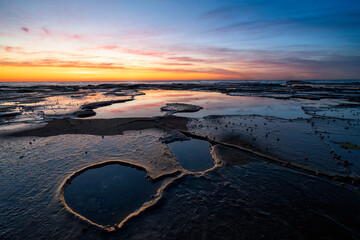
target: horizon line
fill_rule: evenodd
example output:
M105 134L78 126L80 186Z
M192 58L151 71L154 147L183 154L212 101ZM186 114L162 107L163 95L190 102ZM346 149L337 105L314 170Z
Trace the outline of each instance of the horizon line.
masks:
M1 80L0 78L0 82L173 82L177 81L181 82L188 81L360 81L360 78L355 78L333 79L328 79L324 78L320 79L312 78L308 78L310 79L176 79L172 80L170 79L148 80Z

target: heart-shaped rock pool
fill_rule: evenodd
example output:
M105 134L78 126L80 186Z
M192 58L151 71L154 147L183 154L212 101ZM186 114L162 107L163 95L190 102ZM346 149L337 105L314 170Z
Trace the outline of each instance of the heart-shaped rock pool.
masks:
M125 218L143 206L143 204L151 200L153 195L157 193L158 188L161 186L161 182L152 183L146 177L146 173L139 168L116 163L108 163L86 168L74 174L66 180L63 190L63 199L66 205L74 212L79 215L96 224L103 226L116 226L122 222Z

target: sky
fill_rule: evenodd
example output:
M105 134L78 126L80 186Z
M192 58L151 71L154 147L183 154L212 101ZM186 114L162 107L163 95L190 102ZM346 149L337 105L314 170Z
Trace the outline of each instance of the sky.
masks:
M281 80L306 79L360 79L360 0L245 0L239 1L223 0L219 1L207 0L50 0L0 0L0 81L75 81L114 80L118 81L151 80L183 80L212 79L224 80L235 79Z

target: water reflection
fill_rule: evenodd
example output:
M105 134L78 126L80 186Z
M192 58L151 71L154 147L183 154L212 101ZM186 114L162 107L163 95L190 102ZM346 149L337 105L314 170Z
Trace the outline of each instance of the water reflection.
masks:
M231 96L215 92L188 91L178 90L146 90L144 95L136 96L134 101L116 104L97 109L96 110L97 115L92 118L110 118L133 117L147 117L160 116L166 114L159 109L167 103L185 103L202 106L204 108L198 112L188 113L177 113L176 116L195 117L202 117L210 115L248 115L252 114L261 115L265 115L288 118L308 117L301 108L301 102L294 100L284 100L264 97L242 96Z
M25 96L17 101L7 100L0 101L0 113L10 113L14 114L14 117L8 118L0 118L0 124L23 123L27 123L44 120L50 118L62 118L67 114L71 114L74 112L79 110L82 105L96 102L120 100L127 99L131 99L131 96L119 96L108 94L104 92L78 91L80 92L69 95L56 95L56 93L48 93L56 96L43 96L40 94L33 96Z
M64 192L64 197L66 202L69 207L79 214L96 223L102 225L112 225L120 223L124 218L142 206L146 202L150 200L152 195L155 194L160 183L152 183L146 179L144 172L137 169L116 164L109 165L87 170L72 180L70 185L67 186Z
M214 160L210 153L210 146L209 142L202 140L194 139L184 141L178 141L168 144L169 147L176 159L184 169L196 172L200 171L204 171L213 167L214 165Z

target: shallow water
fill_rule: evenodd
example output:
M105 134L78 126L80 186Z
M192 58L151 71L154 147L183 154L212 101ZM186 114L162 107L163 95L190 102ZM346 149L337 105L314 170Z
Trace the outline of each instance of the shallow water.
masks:
M339 104L339 105L330 106L324 107L326 106L318 107L314 107L304 108L305 112L310 115L321 117L335 118L352 120L356 120L360 118L360 104L357 104L345 105L349 103L343 103L344 105Z
M204 171L211 168L215 165L214 160L210 154L211 146L208 141L195 139L191 139L186 141L178 141L168 144L169 147L176 159L184 169L195 172Z
M210 115L248 115L252 114L276 116L286 118L293 118L308 117L301 108L301 101L293 100L284 100L264 97L244 96L231 96L224 94L215 92L175 90L144 90L145 95L136 96L134 101L116 104L96 109L96 114L93 118L109 118L132 117L149 117L165 115L167 112L161 112L160 108L168 103L186 103L200 106L204 108L198 112L186 113L177 113L176 116L193 117L202 117Z
M123 166L118 164L109 165L87 170L74 178L69 185L65 188L64 195L65 200L69 207L75 212L100 225L111 225L118 224L128 215L138 209L146 202L150 200L152 195L156 193L159 183L151 183L146 177L146 173L140 170L130 167Z
M12 100L11 96L7 99L0 100L0 114L2 113L1 109L5 109L4 113L17 113L18 115L13 117L2 119L0 117L0 131L4 125L27 123L34 123L56 118L71 117L71 114L79 110L82 105L95 102L131 99L131 96L124 96L106 95L105 92L88 90L88 91L73 92L65 93L62 95L56 92L40 93L21 96L20 94L15 100Z
M330 119L315 118L307 120L306 119L288 120L279 118L259 116L222 116L199 119L193 119L188 122L188 129L197 135L206 136L210 138L232 144L236 144L245 146L294 164L318 171L338 175L345 175L351 173L360 176L360 151L351 149L342 149L339 145L333 142L349 142L359 145L360 134L359 127L359 121L350 121ZM334 150L336 154L341 155L341 160L334 159ZM342 160L347 160L352 164L348 166L342 164Z

